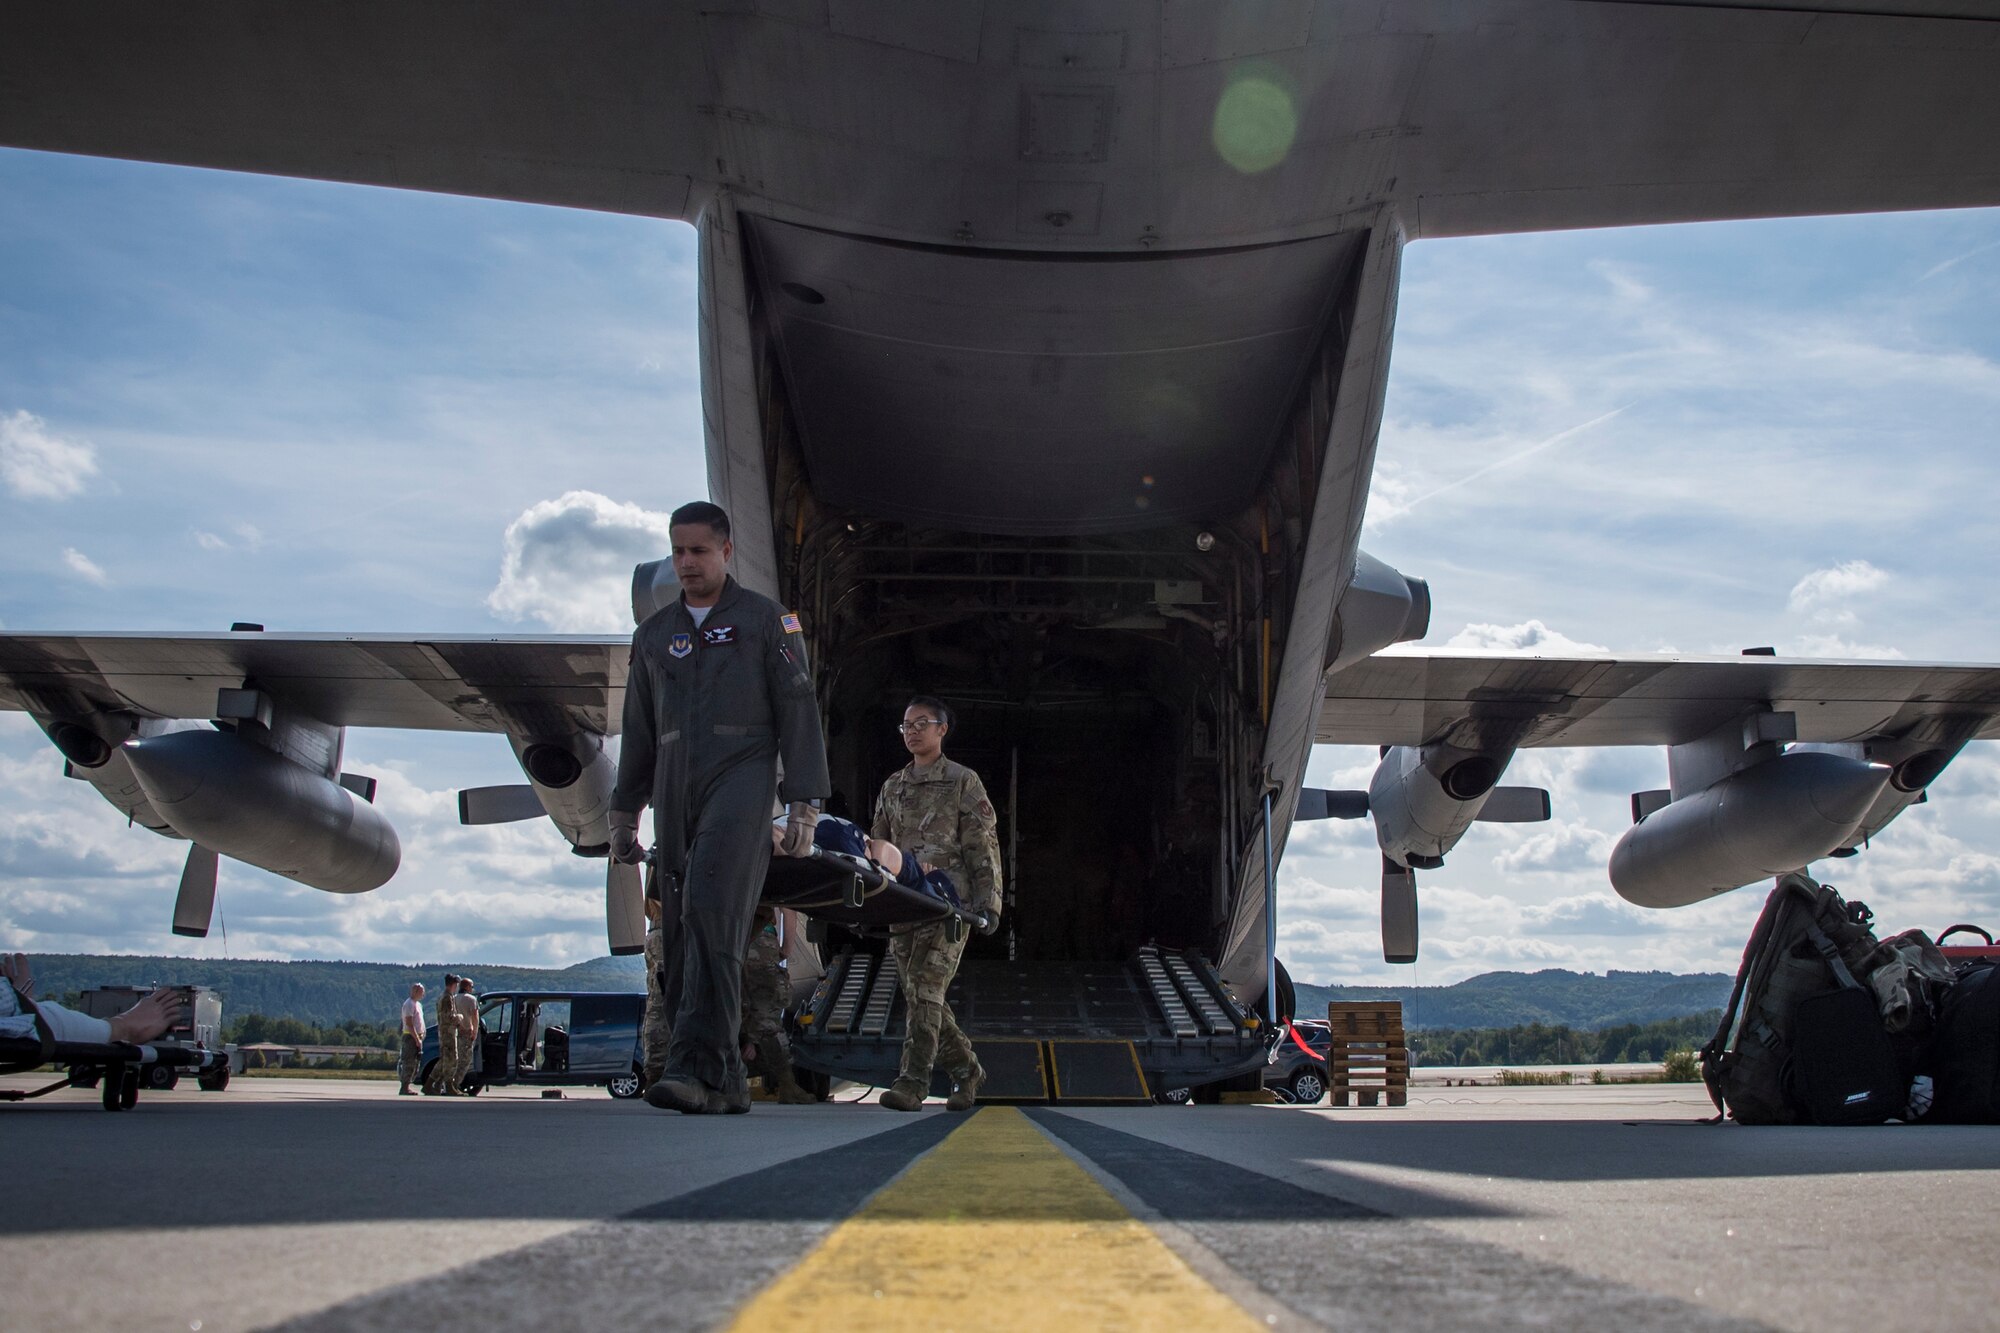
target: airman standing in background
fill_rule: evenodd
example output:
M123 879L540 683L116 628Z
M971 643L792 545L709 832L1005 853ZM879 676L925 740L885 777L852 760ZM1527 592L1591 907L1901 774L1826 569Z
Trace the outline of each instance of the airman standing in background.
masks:
M657 878L648 875L648 895L643 903L648 927L644 947L647 995L642 1026L642 1061L644 1085L649 1087L661 1077L664 1070L671 1038L662 991L662 977L665 965L664 948L665 935L661 928L661 903L656 894Z
M789 980L783 964L783 951L777 914L772 908L760 907L752 919L752 932L743 963L742 1002L743 1023L741 1038L744 1045L746 1068L763 1079L764 1088L783 1104L812 1104L818 1099L796 1082L783 1026L783 1012L788 1000Z
M452 1001L452 1011L458 1030L458 1050L451 1086L456 1091L463 1091L477 1050L478 1032L478 1003L472 980L468 977L459 977Z
M456 1085L449 1079L458 1059L458 1028L453 1015L452 1002L458 978L448 972L435 1004L434 1012L439 1052L425 1083L424 1092L433 1095L456 1095Z
M421 1080L421 1054L426 1025L421 1007L426 988L420 983L412 983L408 996L401 1006L400 1047L397 1069L399 1084L399 1095L414 1095L411 1083Z
M987 914L986 934L997 929L1003 899L996 815L976 772L943 757L942 745L953 724L951 711L943 702L927 695L912 699L898 728L912 762L887 779L875 807L870 837L888 843L927 870L945 870L963 888L967 906ZM879 1099L883 1106L902 1111L918 1111L929 1091L934 1066L942 1065L955 1085L945 1105L952 1111L971 1110L985 1076L970 1043L958 1026L944 998L966 945L962 932L955 940L949 923L891 928L890 945L908 1001L908 1024L898 1079Z

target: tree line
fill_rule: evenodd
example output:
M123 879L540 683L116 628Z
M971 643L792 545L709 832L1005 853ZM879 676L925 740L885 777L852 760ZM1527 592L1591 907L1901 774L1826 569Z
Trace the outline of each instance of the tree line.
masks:
M293 1018L253 1013L234 1018L224 1018L224 1042L245 1045L267 1043L288 1046L350 1046L396 1049L399 1039L399 1024L351 1020L328 1024L316 1024Z
M1625 1024L1594 1030L1536 1023L1500 1028L1421 1029L1408 1035L1412 1061L1418 1066L1571 1065L1662 1062L1670 1053L1699 1047L1713 1034L1720 1019L1720 1009L1703 1013L1639 1024Z

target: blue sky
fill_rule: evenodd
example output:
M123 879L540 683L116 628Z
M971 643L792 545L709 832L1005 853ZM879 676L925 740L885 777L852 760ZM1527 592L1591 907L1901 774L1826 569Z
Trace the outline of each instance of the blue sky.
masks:
M0 624L13 629L220 629L241 618L304 631L616 630L629 566L657 546L662 511L702 491L691 230L672 224L524 206L27 153L0 151ZM1433 644L1726 651L1765 642L1802 653L2000 661L1990 503L2000 388L2000 211L1747 223L1419 243L1408 251L1387 415L1365 545L1434 588ZM499 739L355 733L348 767L384 776L383 803L404 834L405 869L377 894L344 900L228 864L220 900L233 955L564 963L602 952L599 879L542 826L459 830L451 799L458 786L518 779ZM1540 828L1478 829L1424 886L1425 983L1501 967L1729 967L1758 905L1755 889L1677 913L1645 913L1616 901L1603 872L1631 790L1663 784L1658 751L1522 755L1508 778L1551 786L1558 819ZM187 951L165 929L182 847L133 829L76 782L24 717L0 713L0 940L36 950ZM1827 873L1899 926L1993 916L2000 905L2000 764L1978 745L1866 855ZM1378 960L1373 852L1363 825L1301 829L1281 880L1283 950L1300 976L1330 982L1407 975ZM1361 786L1373 753L1323 748L1312 781Z

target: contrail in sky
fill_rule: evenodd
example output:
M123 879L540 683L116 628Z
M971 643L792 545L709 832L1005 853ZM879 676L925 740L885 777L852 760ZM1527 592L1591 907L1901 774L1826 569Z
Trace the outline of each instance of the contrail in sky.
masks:
M1407 512L1423 502L1461 487L1499 470L1509 467L1621 415L1632 404L1626 404L1486 465L1414 499L1402 508L1401 512Z
M1926 281L1966 260L1983 253L2000 247L2000 241L1994 241L1977 247L1962 254L1937 264L1920 276L1919 282Z

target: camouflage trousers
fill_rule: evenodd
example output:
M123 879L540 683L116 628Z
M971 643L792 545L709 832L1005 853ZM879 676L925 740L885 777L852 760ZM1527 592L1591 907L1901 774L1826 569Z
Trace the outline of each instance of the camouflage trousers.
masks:
M742 1018L741 1041L756 1045L757 1056L750 1070L764 1079L766 1088L775 1087L790 1066L783 1025L783 1013L787 1000L787 975L782 966L782 949L775 930L766 928L764 913L753 919L753 932L745 954L741 996Z
M452 1081L452 1075L459 1058L459 1033L448 1024L440 1024L436 1029L438 1040L438 1057L425 1084L425 1091L436 1095L456 1086Z
M941 1067L956 1081L976 1064L972 1045L960 1029L944 999L965 947L965 939L951 940L947 924L938 923L891 935L890 944L907 1002L907 1035L902 1050L898 1081L928 1091L934 1067Z
M400 1086L406 1088L421 1079L421 1042L406 1029L401 1035L400 1048L397 1067L397 1074Z
M641 1032L643 1076L648 1087L662 1076L671 1042L671 1029L668 1024L662 989L665 932L656 927L648 930L644 944L647 995Z
M477 1035L460 1032L457 1037L456 1050L450 1071L448 1086L455 1091L461 1091L470 1073L477 1046Z
M752 1072L764 1078L767 1087L774 1086L790 1068L783 1026L783 1012L788 999L785 971L781 968L782 950L775 931L765 929L760 915L745 952L741 993L742 1023L741 1040L755 1044L759 1053ZM654 930L646 938L647 1001L641 1035L645 1078L648 1086L660 1078L672 1039L661 998L664 933Z

